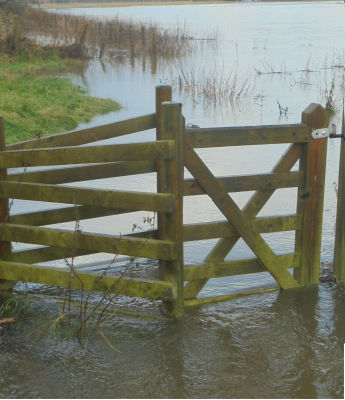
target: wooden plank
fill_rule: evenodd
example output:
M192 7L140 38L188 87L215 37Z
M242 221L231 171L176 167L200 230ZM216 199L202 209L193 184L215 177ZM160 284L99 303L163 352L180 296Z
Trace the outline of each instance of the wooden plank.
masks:
M257 126L243 127L219 128L208 128L186 129L186 139L192 148L205 148L231 146L258 145L289 143L300 143L308 141L308 127L303 124L292 124L290 125Z
M14 251L12 253L9 257L4 257L4 260L15 262L34 264L67 258L71 258L73 254L72 249L53 246L49 247L42 247L33 249ZM124 237L137 237L142 238L157 239L157 231L153 230L154 231L141 231L134 234L124 235ZM80 249L74 249L74 257L77 257L96 253L98 252L84 250Z
M109 274L100 278L100 274L78 271L76 277L76 272L72 274L71 288L102 292L114 294L118 294L135 297L140 297L158 300L173 301L177 296L176 284L169 282L155 281L136 278L122 277ZM64 287L69 287L70 271L63 269L50 268L22 263L17 263L4 261L0 261L0 278L5 279L14 279L19 281L28 282Z
M13 181L18 181L22 178L22 182L52 184L60 184L101 179L147 173L156 172L156 167L154 159L148 161L126 162L120 162L97 164L56 169L27 172L24 174L20 173L10 174L8 176L8 180Z
M156 124L155 114L150 114L144 116L95 127L72 131L49 136L46 136L39 139L39 143L37 144L37 139L16 143L6 146L6 150L21 150L37 148L44 148L65 147L76 146L108 139L155 128Z
M327 138L319 139L313 139L311 136L313 129L328 127L329 121L329 116L327 111L320 105L312 103L302 112L302 122L306 124L309 128L309 140L308 144L304 145L304 150L302 154L300 168L306 172L306 181L305 186L300 189L298 193L298 211L302 216L302 228L300 233L296 234L296 252L299 252L301 256L301 268L295 271L294 276L301 286L319 283L319 273L321 249L322 226L324 195L327 151Z
M9 280L5 281L4 278L0 280L0 304L9 297L13 296L12 295L12 290L15 282ZM9 200L4 198L0 198L0 223L6 223L10 221L9 216L10 209L9 208ZM11 256L11 243L4 240L1 229L0 231L0 260ZM3 151L5 148L5 137L4 118L0 115L0 151ZM0 181L7 181L7 169L2 168L4 169L0 169Z
M93 206L119 208L137 210L172 213L175 208L175 200L173 195L160 193L161 194L136 192L118 191L111 191L107 190L57 186L53 185L22 183L19 185L15 182L0 182L0 197L7 198L70 204L88 205Z
M172 242L132 237L128 237L100 234L94 234L81 232L78 236L76 245L76 249L86 250L94 252L101 252L113 254L120 254L154 259L173 260L176 258L176 244ZM3 231L3 239L6 241L13 241L48 246L54 246L66 248L72 248L75 241L75 232L66 230L38 227L33 227L11 224L6 224ZM0 224L1 230L4 224Z
M174 141L168 141L164 141L111 145L95 146L58 148L46 149L22 150L0 152L0 168L11 168L41 166L65 165L72 164L105 163L111 162L126 161L156 160L157 158L168 159L175 157Z
M300 187L304 185L305 181L305 173L302 171L295 171L297 172L279 173L274 173L251 175L233 176L217 178L226 191L230 193L234 192L238 192L260 190L274 190L282 188ZM207 194L195 179L186 179L184 182L184 196L201 195Z
M70 258L74 255L74 257L82 256L96 253L92 251L83 250L79 249L74 250L74 254L73 253L72 249L65 248L54 246L50 247L42 247L35 249L24 250L18 251L13 251L11 257L4 257L4 260L19 263L23 263L34 264L56 260L60 260L66 258Z
M164 261L163 266L163 273L164 281L170 281L176 283L177 287L177 301L165 303L165 312L169 315L175 317L179 317L183 316L183 304L184 300L183 291L184 287L183 272L184 263L183 252L183 192L184 170L184 147L183 138L185 122L182 113L182 104L175 102L163 102L161 110L162 126L162 138L168 140L173 140L175 144L176 156L174 159L164 161L162 170L163 174L163 184L164 192L173 195L175 199L175 209L173 213L169 214L165 214L163 224L163 239L176 243L176 259Z
M199 265L187 266L184 269L184 281L191 281L203 279L207 279L248 274L266 272L268 271L256 257L251 259L247 259L232 261L226 261L218 263L203 264ZM285 255L277 256L285 269L298 268L298 256L294 254Z
M77 218L75 206L69 207L28 213L11 216L11 222L14 224L36 226L44 226L72 221L76 221ZM113 208L90 206L76 206L79 218L79 220L83 220L113 215L118 215L135 211L137 210Z
M335 236L334 257L334 267L333 272L338 282L345 282L345 206L344 208L345 200L345 139L341 139L340 159L339 168L338 184L337 205L336 230ZM342 133L345 137L344 107L343 105L342 126Z
M219 221L218 222L204 223L200 223L184 225L183 236L185 242L200 240L204 240L225 237L234 237L239 238L239 237L236 231L228 221ZM292 231L301 229L301 216L297 215L286 215L288 216L265 217L250 219L251 222L260 233L269 233L285 231Z
M190 172L198 181L209 195L213 201L258 258L280 285L284 289L295 288L299 286L293 277L283 267L280 261L248 219L246 215L242 212L206 166L188 143L186 141L185 148L185 165Z
M272 170L273 173L277 173L290 171L291 169L296 163L300 157L302 149L302 144L291 144L289 147ZM244 207L243 211L248 217L255 218L276 190L269 191L256 191ZM238 241L238 237L226 237L221 239L220 239L214 248L205 259L205 262L222 262ZM209 280L202 280L189 282L185 287L185 299L190 298L195 298Z
M183 303L185 307L192 306L198 306L210 304L218 302L230 301L234 299L246 296L253 295L268 293L270 292L279 290L280 286L274 284L270 285L266 285L261 287L257 287L252 289L244 289L228 295L217 296L198 299L187 300Z
M168 101L172 101L172 86L168 85L160 85L156 87L155 101L156 111L156 140L162 140L163 137L162 132L163 129L162 124L162 120L161 109L162 103ZM156 159L157 173L157 193L163 193L164 189L165 163L160 159ZM165 217L163 213L157 213L158 239L163 239L164 235L164 219ZM162 271L163 266L160 266L160 271Z

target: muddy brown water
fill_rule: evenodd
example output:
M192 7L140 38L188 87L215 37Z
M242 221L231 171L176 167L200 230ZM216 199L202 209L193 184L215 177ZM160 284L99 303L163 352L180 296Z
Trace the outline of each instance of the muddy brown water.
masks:
M343 350L345 334L345 289L343 285L321 284L301 290L281 291L263 295L256 295L228 302L188 309L183 319L172 322L117 316L111 319L104 332L109 342L122 353L115 352L100 338L90 340L84 356L85 341L81 344L73 339L61 343L49 335L43 335L36 340L35 335L25 336L37 328L34 322L10 331L0 341L0 396L16 398L24 397L35 398L344 398ZM32 294L28 303L36 313L52 313L56 306L46 299Z

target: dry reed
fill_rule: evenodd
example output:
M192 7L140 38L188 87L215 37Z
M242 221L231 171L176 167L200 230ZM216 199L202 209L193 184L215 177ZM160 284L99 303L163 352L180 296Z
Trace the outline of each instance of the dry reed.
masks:
M219 35L217 30L211 31L199 32L186 24L179 25L163 28L157 23L151 20L139 21L132 19L127 19L117 16L105 19L96 17L88 18L47 12L41 9L29 8L21 18L21 28L25 35L46 45L61 46L73 46L77 45L82 48L85 56L102 58L104 56L119 58L141 56L158 56L166 58L174 58L191 53L195 50L201 48L206 45L217 45Z
M177 68L177 75L170 80L170 83L181 92L183 91L194 98L198 97L202 97L206 102L210 102L215 104L224 101L236 101L245 97L250 98L255 88L255 80L249 72L244 75L240 75L237 63L228 72L224 66L219 70L215 64L209 71L203 68L196 72L195 66L184 67L180 62Z

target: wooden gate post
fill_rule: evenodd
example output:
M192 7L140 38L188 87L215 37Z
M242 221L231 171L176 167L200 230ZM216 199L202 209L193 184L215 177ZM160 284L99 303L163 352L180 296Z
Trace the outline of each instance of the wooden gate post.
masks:
M341 138L340 160L339 167L338 186L337 207L336 230L335 238L334 257L334 267L333 272L338 282L345 282L345 138ZM343 107L342 126L342 134L345 135L344 109Z
M165 311L169 316L179 317L183 315L183 307L184 303L183 290L184 286L183 267L183 194L184 172L184 148L183 144L184 124L184 119L182 115L182 104L175 102L163 102L161 110L162 114L162 140L175 140L176 157L169 160L163 160L163 192L175 195L175 211L171 214L164 214L163 229L163 239L175 242L177 254L176 259L172 261L164 261L163 266L163 280L177 283L177 288L178 300L165 303Z
M172 101L172 86L166 85L160 85L156 87L156 140L162 140L162 115L161 113L162 103ZM164 181L163 160L158 159L156 160L157 174L157 193L164 193L164 187L163 183ZM163 231L164 217L164 213L157 213L157 221L158 239L163 241ZM163 280L163 274L162 262L160 268L160 279Z
M302 216L302 229L296 233L296 253L299 254L299 268L295 268L294 273L295 278L301 286L319 283L319 274L321 246L323 211L327 147L328 138L317 139L313 139L311 135L313 130L328 127L329 123L329 114L321 105L312 103L302 112L302 123L309 125L309 140L303 146L299 169L306 172L305 185L298 190L297 209L297 213Z
M12 296L12 290L15 282L2 279L0 273L0 303ZM0 222L4 223L5 221L9 223L9 216L7 217L9 213L9 200L4 198L0 198ZM0 260L6 257L7 261L11 253L11 243L9 242L1 241L1 235L0 238ZM5 151L5 139L4 120L2 116L0 116L0 151ZM7 179L7 169L0 169L0 184Z

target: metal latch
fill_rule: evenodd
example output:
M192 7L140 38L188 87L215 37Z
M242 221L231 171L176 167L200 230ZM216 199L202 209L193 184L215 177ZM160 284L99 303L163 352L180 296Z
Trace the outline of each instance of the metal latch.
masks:
M343 137L343 135L336 135L336 126L337 125L333 124L328 127L329 128L325 128L317 129L313 130L311 135L313 138L314 139L318 139L330 137L331 138Z

